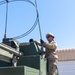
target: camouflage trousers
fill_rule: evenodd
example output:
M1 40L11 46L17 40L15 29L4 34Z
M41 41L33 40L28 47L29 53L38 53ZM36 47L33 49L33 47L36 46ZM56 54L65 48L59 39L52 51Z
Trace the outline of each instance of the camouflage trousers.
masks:
M52 63L54 62L48 62L47 64L48 72L47 70L47 75L58 75L58 73L57 66Z

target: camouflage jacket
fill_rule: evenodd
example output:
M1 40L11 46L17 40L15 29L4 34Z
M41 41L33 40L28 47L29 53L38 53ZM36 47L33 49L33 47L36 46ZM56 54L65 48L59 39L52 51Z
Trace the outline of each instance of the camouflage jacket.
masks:
M57 54L56 53L57 43L54 41L53 41L49 43L45 43L44 46L46 48L46 52L45 57L46 58L52 61L56 61L58 58Z

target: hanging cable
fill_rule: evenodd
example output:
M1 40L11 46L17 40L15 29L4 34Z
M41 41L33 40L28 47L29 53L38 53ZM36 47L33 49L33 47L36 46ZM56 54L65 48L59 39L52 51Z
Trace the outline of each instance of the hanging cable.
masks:
M38 20L39 31L40 35L40 39L42 39L41 27L40 26L39 15L37 7L37 3L36 0L35 1L35 5L37 14Z
M15 39L19 39L26 36L27 35L32 32L37 25L38 20L37 16L36 19L32 27L25 33L21 35L14 37L12 38ZM6 20L5 25L5 38L6 36L7 27L7 23L8 11L8 6L6 6L6 11L7 9L6 13L6 17L5 22ZM9 2L20 1L25 1L31 4L35 7L35 4L29 0L13 0L9 1ZM5 2L4 1L2 2L1 0L0 4L4 4ZM7 4L8 3L8 0L7 0Z
M39 31L40 35L40 39L42 39L41 27L40 26L39 14L37 7L37 3L36 0L35 1L35 5L37 14L38 20ZM43 51L43 45L41 45L41 51Z
M5 4L7 2L5 1L0 1L0 5Z
M8 0L6 0L6 14L5 25L5 29L4 38L6 38L7 29L7 25L8 13Z
M33 31L36 26L37 26L38 20L38 16L37 16L35 21L32 27L25 33L19 36L15 37L12 38L14 39L19 39L24 37ZM34 6L36 10L35 4L33 3L29 0L22 0L28 2ZM17 1L19 0L15 0ZM37 12L36 11L36 13L37 13Z
M9 1L9 2L18 1L24 1L28 2L34 6L36 10L37 16L35 21L33 25L27 32L23 34L12 38L13 39L19 39L24 37L33 31L34 29L37 25L37 23L39 27L40 37L42 40L41 27L40 26L39 15L38 11L37 6L36 0L35 0L35 4L29 0L13 0ZM8 0L6 0L6 14L5 27L5 31L4 38L6 38L7 26L8 13L8 4ZM4 4L5 2L4 1L0 3L0 4Z
M19 39L26 36L27 35L32 32L37 25L37 17L36 20L34 24L30 30L29 30L25 33L19 36L15 37L12 38L14 39Z
M33 31L36 26L37 26L38 20L38 16L37 16L35 21L32 27L25 33L16 37L13 37L13 39L19 39L24 37ZM22 0L28 2L34 6L36 10L35 4L33 3L29 0ZM17 1L19 0L15 0ZM37 12L36 11L36 13L37 13Z

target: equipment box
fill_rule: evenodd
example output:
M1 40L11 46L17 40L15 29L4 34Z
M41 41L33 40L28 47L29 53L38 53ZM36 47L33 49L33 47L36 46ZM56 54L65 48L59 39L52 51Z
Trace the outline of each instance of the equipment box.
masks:
M19 67L4 67L0 68L0 75L39 75L39 70L25 66L21 66Z
M20 57L20 59L18 61L18 66L26 66L34 68L39 70L40 71L40 75L46 75L46 60L42 57L44 56L38 55L35 55L31 56L26 56Z

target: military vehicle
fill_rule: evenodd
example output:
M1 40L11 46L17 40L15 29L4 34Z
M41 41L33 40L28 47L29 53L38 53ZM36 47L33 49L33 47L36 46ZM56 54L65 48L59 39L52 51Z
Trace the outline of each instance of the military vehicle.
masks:
M7 38L6 35L7 19L7 10L6 12L6 17L5 32L4 37L1 43L0 44L0 75L46 75L46 61L44 57L44 50L37 45L37 44L33 42L21 43L16 40L17 39L11 38ZM4 0L6 1L2 1L1 0L0 5L3 4L7 3L7 9L8 7L8 3L15 1L25 1L31 3L36 9L37 17L35 22L31 29L28 31L26 35L30 33L35 27L37 23L39 24L39 28L40 30L40 25L37 7L37 6L35 1L35 4L33 3L29 0ZM40 32L40 37L41 35L41 30ZM24 37L24 34L23 35Z
M41 50L38 45L37 45L33 42L29 43L31 42L25 43L19 43L19 42L15 40L11 40L7 38L2 40L4 41L1 43L0 44L0 75L46 75L46 61L44 57L44 52L42 51Z

